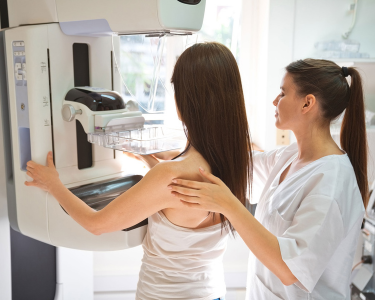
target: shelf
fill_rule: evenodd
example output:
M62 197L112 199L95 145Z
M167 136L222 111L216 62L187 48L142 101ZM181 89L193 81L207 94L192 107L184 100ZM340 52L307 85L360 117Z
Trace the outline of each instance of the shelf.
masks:
M96 144L103 147L143 155L145 155L183 148L186 144L186 138L183 131L169 128L162 126L146 126L141 129L130 130L115 132L110 132L106 133L104 132L88 133L88 141L93 144Z
M331 60L337 63L375 63L375 58L330 58L332 59L326 58L327 60Z

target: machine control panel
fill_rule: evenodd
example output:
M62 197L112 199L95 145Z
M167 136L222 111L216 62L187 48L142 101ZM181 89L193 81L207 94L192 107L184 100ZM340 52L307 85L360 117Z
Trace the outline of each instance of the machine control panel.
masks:
M14 41L13 44L14 65L15 74L15 78L17 82L25 86L27 85L26 61L25 45L24 42L20 41Z
M21 167L22 170L26 171L26 165L27 161L31 160L30 130L29 121L29 110L28 103L27 82L26 57L25 45L24 41L14 41L12 44L13 55L16 101L15 101L17 108L17 119L19 135L19 148Z

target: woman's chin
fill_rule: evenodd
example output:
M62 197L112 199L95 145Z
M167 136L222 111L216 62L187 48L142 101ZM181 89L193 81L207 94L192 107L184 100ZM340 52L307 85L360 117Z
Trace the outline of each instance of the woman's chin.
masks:
M277 129L281 129L281 125L278 119L279 118L276 118L275 123L275 125Z

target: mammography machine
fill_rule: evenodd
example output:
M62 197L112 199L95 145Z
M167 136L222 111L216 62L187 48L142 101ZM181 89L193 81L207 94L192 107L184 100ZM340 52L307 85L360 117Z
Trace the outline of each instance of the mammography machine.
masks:
M44 165L48 151L53 151L54 161L62 182L76 195L94 209L101 209L120 194L138 182L143 177L131 174L132 170L126 169L117 150L145 154L164 151L181 147L181 141L175 138L175 133L163 127L145 125L145 120L138 108L136 101L124 101L120 94L121 82L113 51L120 51L118 35L147 34L155 36L170 35L188 35L199 30L202 25L206 0L122 0L100 1L76 0L2 0L1 15L2 30L0 34L0 111L1 117L0 136L3 146L0 150L0 158L4 163L4 181L0 183L0 196L7 199L9 222L14 231L50 245L85 250L118 250L140 245L146 231L147 219L131 228L98 236L91 234L74 221L51 195L39 189L25 186L27 161L31 160Z

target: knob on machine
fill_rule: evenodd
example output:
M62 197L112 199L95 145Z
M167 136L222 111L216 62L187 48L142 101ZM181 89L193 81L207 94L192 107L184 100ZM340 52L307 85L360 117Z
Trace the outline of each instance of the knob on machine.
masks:
M76 118L74 117L78 114L82 114L82 110L81 109L75 110L75 109L72 105L68 104L64 104L62 108L62 116L65 121L70 122Z

